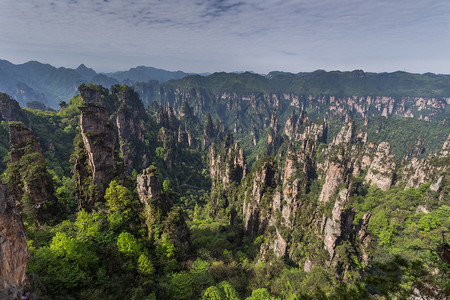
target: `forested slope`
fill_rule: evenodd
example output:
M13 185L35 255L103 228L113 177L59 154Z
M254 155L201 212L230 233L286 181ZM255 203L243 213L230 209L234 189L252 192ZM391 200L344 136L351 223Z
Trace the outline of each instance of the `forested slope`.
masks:
M450 202L448 98L403 92L397 95L360 94L340 95L330 86L330 94L299 94L294 90L273 90L266 78L250 74L232 75L215 74L208 77L190 77L161 86L158 92L160 102L145 106L138 93L128 86L114 85L107 89L99 85L82 84L74 97L57 112L23 109L9 96L0 94L2 177L0 216L2 243L0 279L3 298L56 299L372 299L407 298L411 295L444 299L449 293L448 270ZM369 83L373 75L357 73L331 74L340 78L364 79ZM305 75L271 74L272 77L294 76L293 82ZM204 81L216 80L214 86Z

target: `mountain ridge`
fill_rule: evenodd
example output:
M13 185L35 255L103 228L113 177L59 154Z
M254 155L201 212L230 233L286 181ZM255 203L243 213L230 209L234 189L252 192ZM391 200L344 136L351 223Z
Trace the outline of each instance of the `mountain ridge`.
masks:
M43 103L50 108L57 109L60 102L67 101L77 93L77 88L80 84L91 82L96 84L100 84L108 88L114 84L122 83L133 84L137 82L147 82L153 80L163 82L172 79L178 79L189 74L179 71L173 72L155 68L142 66L130 69L126 71L119 71L112 73L107 73L97 72L93 69L88 67L82 63L75 69L63 67L55 67L49 64L32 60L21 64L14 64L6 60L0 59L0 92L4 92L14 97L20 103L22 107L25 107L27 102L38 101Z
M76 69L61 67L57 68L49 64L32 61L21 64L14 64L6 60L0 60L0 92L4 92L12 96L23 106L32 101L39 101L51 108L57 109L60 102L67 101L77 93L77 88L80 84L91 82L108 88L114 84L128 84L139 90L138 86L145 88L145 84L156 80L159 86L178 86L187 88L200 87L231 92L246 92L295 93L299 95L305 94L343 96L405 96L448 97L450 93L450 75L429 73L420 74L401 71L376 73L359 70L347 71L332 71L318 70L311 72L304 72L294 73L279 71L272 71L266 75L262 75L251 72L235 72L229 73L223 72L196 74L179 71L169 71L152 67L138 66L125 71L120 71L105 73L97 72L81 63ZM145 94L140 93L141 98L149 99Z

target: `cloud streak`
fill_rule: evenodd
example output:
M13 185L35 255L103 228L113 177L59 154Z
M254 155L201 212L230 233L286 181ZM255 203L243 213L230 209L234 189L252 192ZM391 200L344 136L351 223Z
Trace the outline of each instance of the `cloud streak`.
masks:
M416 72L430 71L450 74L450 61L449 54L450 2L435 0L412 1L322 0L281 1L251 0L172 0L158 1L134 0L130 1L110 0L1 0L0 5L0 57L17 62L35 59L58 65L75 66L82 62L101 71L124 69L137 65L149 65L173 70L180 69L197 72L212 71L252 70L265 73L275 69L295 72L319 69L347 69L361 68L371 71L389 71L404 69Z

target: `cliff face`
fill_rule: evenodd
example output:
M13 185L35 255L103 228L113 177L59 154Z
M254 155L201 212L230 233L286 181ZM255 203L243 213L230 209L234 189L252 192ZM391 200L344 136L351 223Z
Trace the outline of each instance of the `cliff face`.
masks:
M386 142L381 142L378 146L374 159L373 159L367 174L365 178L365 182L378 186L381 189L386 191L390 188L392 183L395 167L394 155L390 155L390 145Z
M272 204L273 190L276 185L276 173L274 164L270 161L262 163L261 167L253 172L251 181L247 183L248 188L245 193L245 198L243 206L243 214L244 228L248 235L253 237L258 234L262 234L268 225L272 214Z
M36 153L43 158L43 154L38 140L35 136L32 130L20 122L10 122L9 125L10 143L12 147L11 156L11 161L16 162L20 160L26 153Z
M351 233L352 229L352 223L355 215L355 211L349 210L345 210L345 205L348 201L349 193L347 189L342 189L339 193L339 195L334 204L332 211L331 217L326 218L324 230L324 244L326 248L330 255L330 261L334 256L334 252L337 245L339 239L341 239L344 232Z
M46 162L38 141L30 129L20 122L9 122L9 128L11 151L11 162L10 166L11 170L10 184L15 199L20 208L35 218L39 222L44 222L58 215L60 209L55 196L53 182L51 176L47 170Z
M94 103L101 104L102 102L102 89L98 88L99 89L96 88L82 87L79 91L81 95L81 97L85 103L91 103L96 104Z
M150 167L142 171L144 172L137 176L137 189L139 197L141 203L147 206L154 206L162 210L166 213L172 204L169 199L162 195L161 186L157 176L157 171L155 167Z
M210 114L207 114L206 119L205 117L204 129L203 140L202 145L204 149L207 149L214 141L216 137L217 133L217 129L212 120Z
M290 141L294 141L296 142L300 141L304 142L304 148L311 148L310 142L316 144L319 142L325 142L327 134L327 127L326 123L321 121L317 121L313 122L307 115L305 111L301 111L299 115L296 114L295 109L289 117L286 122L284 129L284 134L288 137Z
M171 106L177 109L185 102L192 106L196 113L203 114L214 111L218 113L221 123L234 123L234 132L249 131L253 128L257 128L256 137L258 132L270 125L274 113L280 121L291 108L312 111L319 117L343 117L349 113L357 117L365 118L382 116L387 118L392 116L414 118L427 121L440 120L450 102L450 98L414 97L366 96L348 96L344 97L316 95L312 94L301 95L293 93L237 92L238 91L218 92L206 87L186 89L162 85L160 88L161 104L167 107ZM286 126L296 126L288 123L293 120L288 120Z
M142 171L144 172L137 176L137 190L139 197L140 201L144 206L144 210L146 218L146 224L148 228L150 236L154 235L152 231L154 225L162 222L163 215L167 214L167 212L172 205L169 200L165 196L164 199L161 195L161 188L160 183L157 176L157 172L156 168L150 167Z
M323 122L313 122L303 113L297 116L294 112L288 119L284 128L284 134L290 143L284 160L277 163L270 161L262 163L246 179L245 199L243 205L243 219L246 233L252 237L262 233L269 237L269 242L262 245L260 253L263 260L270 251L279 257L286 255L295 260L296 253L307 246L301 235L313 232L328 254L325 261L312 257L301 262L306 271L311 270L313 266L325 262L332 267L339 268L336 248L344 243L351 245L364 263L369 259L367 252L371 239L367 231L370 215L365 216L357 227L353 223L357 211L347 205L352 194L352 176L357 177L365 170L372 169L370 183L378 185L391 184L394 165L384 166L381 161L393 159L389 154L389 145L385 143L379 145L367 144L367 134L356 129L352 121L347 120L331 144L327 146L321 143L326 140L327 124ZM309 199L312 180L323 181L318 200ZM388 177L375 177L376 169L380 172L382 167L390 168L383 172L390 172ZM317 257L321 257L320 248L317 243L314 250Z
M21 108L18 102L11 98L11 97L4 93L0 93L0 120L2 120L6 122L16 121L20 121L26 124L29 124L29 121L23 110Z
M449 102L448 98L400 97L372 96L353 96L347 97L325 96L307 95L301 96L293 94L283 94L281 99L290 101L290 105L298 108L307 109L318 109L322 114L326 113L337 116L342 116L349 112L355 115L364 118L371 116L382 116L386 117L397 116L407 117L427 120L431 120L444 111Z
M163 227L163 234L170 238L177 250L178 256L184 257L189 249L189 241L190 231L185 221L185 217L182 211L178 208L173 206L173 202L169 195L162 193L161 186L157 174L157 169L153 166L143 170L143 173L137 176L137 189L140 201L144 206L144 210L149 236L154 239L158 239L161 233L160 230L154 230L154 227Z
M23 294L27 281L26 272L27 266L30 256L27 245L25 233L20 215L16 207L15 202L6 185L0 183L0 298L5 300L16 299Z
M210 174L212 182L213 189L219 188L219 185L225 189L229 187L231 182L235 182L239 184L246 174L247 168L244 155L244 150L240 147L239 143L234 143L233 135L228 134L221 146L218 150L215 144L211 146L208 154Z
M81 132L85 148L89 158L89 165L92 171L93 179L93 184L98 187L100 194L103 194L107 186L113 177L114 175L114 158L115 136L114 126L109 120L107 109L105 107L87 103L86 105L79 108L81 112L80 123Z
M319 197L319 202L329 202L331 198L337 191L337 187L344 185L347 181L349 176L355 168L361 154L361 147L364 142L363 133L356 130L353 122L349 121L344 123L340 131L326 150L320 154L326 159L317 166L325 176L325 181Z
M440 189L440 185L442 182L441 176L448 168L448 162L450 155L450 136L449 134L440 151L425 158L421 159L417 157L412 157L406 164L403 169L402 180L407 183L405 189L413 187L416 188L425 183L433 180L438 185L434 187L436 191Z
M98 103L101 101L101 90L88 88L79 89L85 105L78 107L81 113L80 118L80 125L82 142L78 147L82 148L75 162L75 170L77 179L77 198L80 206L89 211L93 210L96 201L102 200L105 191L110 181L114 178L115 170L115 146L116 132L113 123L110 121L107 108ZM86 187L85 184L91 184L95 187L95 191ZM90 179L90 183L85 182Z
M116 118L116 122L121 153L122 153L126 170L130 175L133 169L139 171L148 166L150 161L149 156L146 150L149 147L145 145L145 138L144 134L147 118L144 107L137 94L130 88L122 88L121 90L116 92L120 103Z

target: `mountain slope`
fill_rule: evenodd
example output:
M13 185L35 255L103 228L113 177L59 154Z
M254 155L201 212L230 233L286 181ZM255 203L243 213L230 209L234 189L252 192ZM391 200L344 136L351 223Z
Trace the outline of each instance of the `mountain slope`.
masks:
M17 211L14 225L25 228L27 243L15 243L21 250L14 256L0 253L1 266L14 259L11 269L19 271L28 260L28 247L31 258L27 266L31 284L6 282L14 291L31 293L30 297L93 299L105 298L120 299L378 299L407 298L414 293L422 297L444 299L448 291L448 244L444 238L450 218L449 178L450 129L441 122L418 120L395 115L396 109L381 117L386 97L362 97L365 105L373 105L360 112L380 115L354 119L341 105L352 106L358 98L313 96L304 98L288 94L286 98L275 95L241 91L244 81L259 89L269 79L242 74L243 81L223 80L224 73L212 77L219 87L224 84L240 91L215 93L199 86L188 91L161 89L163 103L177 103L177 109L153 103L145 110L137 93L127 86L114 85L109 89L94 84L83 84L75 96L57 112L23 109L7 95L1 95L0 126L3 144L12 144L11 155L1 151L6 166L1 178L10 185ZM46 186L62 213L36 218L44 211L39 197ZM241 126L233 133L220 122L234 114L253 119L250 127ZM305 108L323 106L326 117L317 119L295 106L303 103ZM398 149L404 139L415 134L422 135L404 155ZM203 77L191 77L200 84L205 84ZM4 243L7 248L15 244L13 238ZM436 149L425 154L423 148ZM389 139L399 140L391 145Z
M127 71L121 71L110 73L105 73L106 76L117 79L121 82L135 83L138 82L147 82L152 80L156 80L162 82L174 79L180 79L190 74L188 74L181 71L176 71L174 72L156 68L143 66L137 66L139 67L132 68Z
M5 60L0 60L0 91L9 94L18 101L24 107L27 102L34 101L38 101L43 103L49 107L56 109L61 101L67 101L77 93L77 89L80 84L89 82L101 85L108 88L112 85L125 82L131 84L138 82L147 82L151 80L156 80L162 82L172 79L178 79L188 75L182 71L174 72L167 71L150 67L141 67L133 68L128 71L124 71L106 74L98 73L82 64L75 69L65 68L56 68L48 64L44 64L36 61L32 61L22 64L15 65Z

